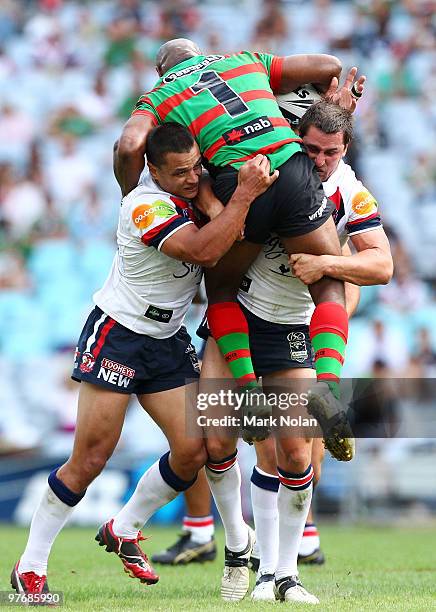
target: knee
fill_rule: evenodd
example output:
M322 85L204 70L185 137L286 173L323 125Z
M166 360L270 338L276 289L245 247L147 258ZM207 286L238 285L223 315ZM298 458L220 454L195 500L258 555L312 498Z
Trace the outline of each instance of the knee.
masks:
M83 476L89 481L88 485L102 472L111 454L107 452L103 449L96 448L88 452L81 465Z
M294 473L299 474L303 473L308 467L310 463L310 450L308 446L298 446L294 448L288 450L284 453L287 466L279 466L288 471Z
M207 457L215 461L220 461L225 458L230 456L235 452L236 448L234 440L228 439L229 440L221 439L207 439L206 442Z
M200 469L204 466L207 460L207 452L204 444L193 446L191 445L180 448L171 449L171 455L175 468L177 468L183 473L188 473L197 474Z

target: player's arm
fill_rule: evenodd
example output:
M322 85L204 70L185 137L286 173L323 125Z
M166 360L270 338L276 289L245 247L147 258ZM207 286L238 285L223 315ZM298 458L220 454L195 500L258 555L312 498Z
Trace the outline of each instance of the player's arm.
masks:
M279 177L277 169L271 176L269 172L269 160L264 156L259 155L246 162L239 171L238 185L232 197L222 212L199 230L192 224L187 224L166 239L161 248L162 252L169 256L182 261L198 264L205 267L213 267L218 261L231 247L239 235L242 228L251 203L260 195Z
M351 240L357 252L349 257L325 255L319 256L304 254L290 255L290 262L294 275L307 284L312 284L324 276L331 277L361 286L387 284L393 276L393 263L388 240L382 226L372 230L352 235Z
M212 182L209 175L203 171L200 181L198 194L194 201L195 206L206 216L211 220L223 211L224 206L214 193L212 187Z
M115 177L120 186L123 197L131 191L137 186L140 176L145 164L144 156L147 136L156 123L149 115L138 114L131 116L124 126L120 137L114 147L114 155L113 164Z
M350 318L353 315L357 309L360 299L360 287L352 283L346 282L344 283L345 293L345 304L347 313ZM342 248L342 255L347 257L353 255L347 242Z
M333 78L339 78L342 67L340 60L335 56L324 54L307 54L305 55L293 55L284 57L281 67L281 74L277 76L279 81L273 88L274 93L286 93L306 83L313 83L320 91L325 92L331 84Z

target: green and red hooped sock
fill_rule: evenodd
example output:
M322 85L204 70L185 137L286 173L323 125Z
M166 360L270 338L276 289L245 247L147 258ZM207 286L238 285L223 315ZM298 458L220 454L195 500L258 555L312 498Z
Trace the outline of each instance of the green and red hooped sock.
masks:
M210 331L227 363L232 374L239 386L246 389L258 386L253 366L249 344L249 333L247 321L239 305L235 302L223 302L209 305L207 312L207 317Z
M311 319L309 329L310 337L315 356L315 368L318 381L322 381L327 383L335 397L339 399L339 384L341 371L344 361L345 352L348 336L348 316L346 310L341 304L333 302L323 302L316 306Z

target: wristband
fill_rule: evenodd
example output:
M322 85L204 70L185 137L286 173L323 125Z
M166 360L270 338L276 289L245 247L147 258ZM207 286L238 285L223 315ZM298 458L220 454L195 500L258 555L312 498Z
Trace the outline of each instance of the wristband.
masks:
M353 83L353 84L350 91L351 91L351 95L356 99L358 99L362 96L362 92L358 91L356 86L357 84L358 83Z

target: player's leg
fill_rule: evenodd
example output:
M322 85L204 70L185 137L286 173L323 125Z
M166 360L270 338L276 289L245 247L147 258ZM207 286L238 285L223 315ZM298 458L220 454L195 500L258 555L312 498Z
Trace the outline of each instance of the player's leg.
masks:
M311 506L306 522L299 550L298 559L298 563L317 565L321 565L325 563L325 558L320 546L320 538L318 529L313 516L313 507ZM313 486L316 487L320 479L321 473L321 466L324 456L324 447L321 438L314 438L312 448L312 462L314 473Z
M270 437L264 441L255 443L256 455L256 464L253 469L251 480L251 498L256 535L255 551L253 551L250 561L252 569L257 572L256 584L251 594L251 598L256 601L275 601L274 586L274 578L277 560L279 538L278 523L277 494L279 487L279 479L277 473L277 463L274 437Z
M199 470L206 462L206 452L202 438L188 438L186 434L185 409L187 387L183 386L155 393L138 395L139 402L165 435L169 443L170 451L166 453L147 470L141 478L132 497L114 518L113 525L113 530L116 535L128 538L135 538L139 530L157 510L194 484Z
M140 479L132 496L114 518L102 525L96 537L101 546L106 545L107 552L115 552L122 560L126 573L148 584L156 583L159 579L149 564L146 555L141 549L138 542L142 539L141 528L157 510L175 498L179 493L188 489L195 481L198 471L206 462L206 451L201 437L187 438L185 431L185 401L187 389L184 385L174 388L154 393L138 395L138 400L168 439L170 451L166 453L147 470Z
M207 317L211 333L227 363L231 374L243 390L256 387L257 383L251 358L248 336L248 326L244 315L237 302L236 298L243 275L257 255L262 246L245 241L235 243L228 253L214 267L205 271L205 283L208 300L208 306Z
M257 477L258 492L257 503L261 499L265 503L268 496L270 525L265 525L268 519L264 518L260 536L260 545L270 556L270 566L276 561L275 571L265 565L261 555L257 584L252 596L256 599L256 588L272 596L267 584L272 582L271 574L275 574L276 590L276 597L284 600L301 601L309 603L316 603L317 599L305 590L298 581L297 557L306 519L311 504L313 471L311 464L311 454L312 440L308 438L282 437L282 433L278 432L275 438L277 462L276 472L280 483L278 487L276 481L269 477L270 490L266 491L267 480ZM314 371L308 367L295 368L295 367L262 376L265 393L281 391L280 383L285 380L301 381L315 377ZM261 447L259 451L260 458L257 462L272 471L271 453L268 457L262 457L262 451L267 450ZM277 542L276 557L267 542L269 537ZM273 496L276 500L277 514L274 518ZM262 582L262 571L268 572ZM278 489L278 494L270 489ZM290 391L283 387L282 391Z
M167 565L185 565L192 562L201 562L215 560L217 552L214 535L214 520L211 511L211 493L203 467L198 473L196 482L184 492L186 513L183 519L183 530L178 540L164 551L157 553L151 557L152 562Z
M79 502L85 494L86 489L102 470L114 450L120 435L130 395L112 391L84 382L80 386L78 412L73 452L71 456L64 465L50 474L47 487L33 516L26 548L12 575L13 587L19 590L25 590L32 584L40 589L44 588L48 559L53 542ZM39 580L35 576L44 578Z
M235 601L242 599L248 590L249 582L248 562L252 549L254 538L243 518L240 487L241 483L241 475L237 458L236 439L222 434L219 430L215 432L209 430L205 440L208 456L206 467L206 474L213 497L225 529L225 565L223 577L221 583L221 594L224 600ZM211 388L209 382L215 379L228 379L230 375L229 370L213 338L208 338L203 359L200 381L200 391L204 393L210 392Z

